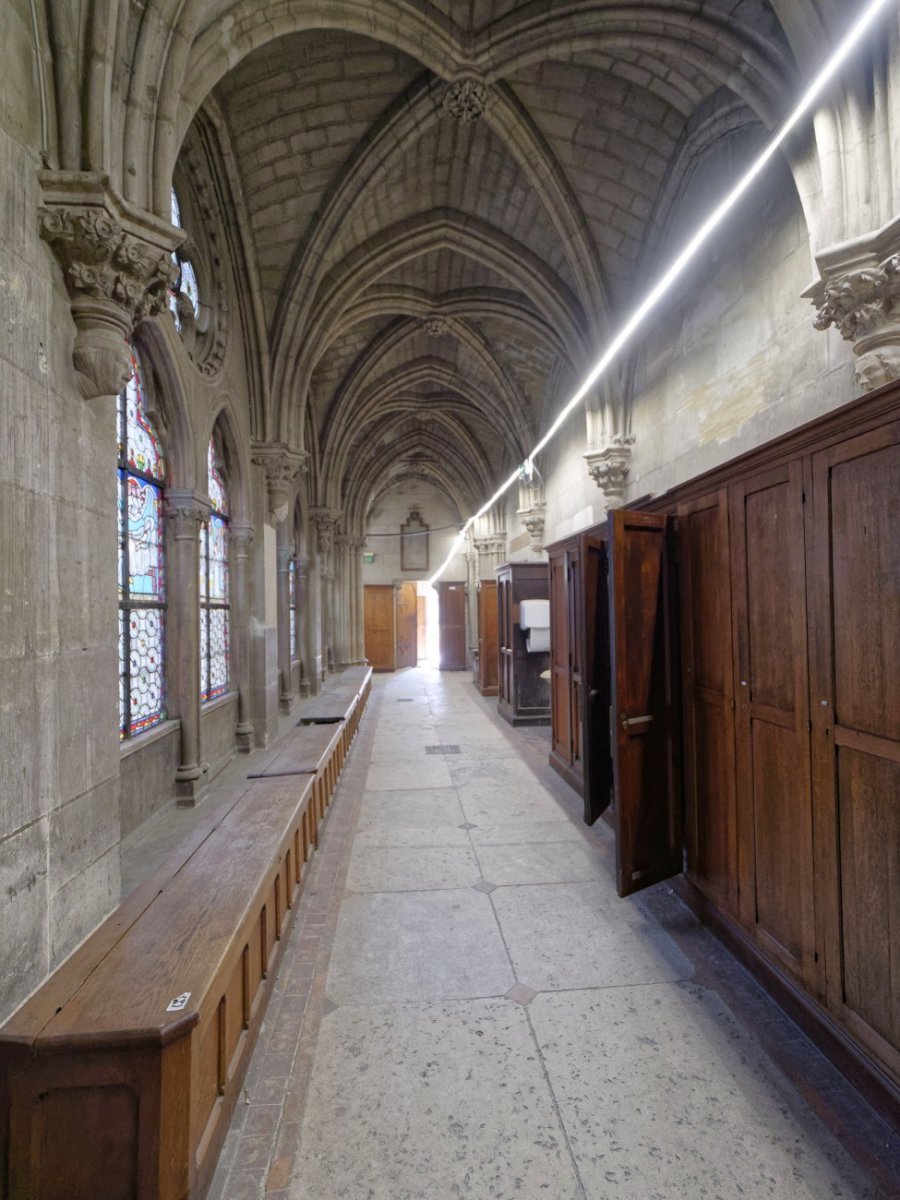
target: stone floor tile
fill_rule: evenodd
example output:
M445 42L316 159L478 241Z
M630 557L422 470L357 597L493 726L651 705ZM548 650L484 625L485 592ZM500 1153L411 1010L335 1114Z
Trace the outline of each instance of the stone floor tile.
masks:
M346 886L350 892L394 892L427 890L465 887L479 876L479 865L471 846L380 847L370 848L356 846L351 857Z
M520 886L499 888L491 897L518 978L527 978L532 986L541 990L621 986L625 984L652 983L688 978L691 974L691 964L663 933L639 926L639 917L628 918L625 904L619 901L609 881Z
M465 819L455 788L437 789L415 789L364 793L361 801L357 829L359 834L412 829L428 833L443 828L455 829Z
M449 788L453 786L449 769L445 761L440 758L425 758L421 762L375 763L370 767L366 777L365 790L373 791L418 790L424 788Z
M704 1197L739 1200L764 1196L775 1200L875 1200L876 1194L855 1164L835 1144L808 1108L774 1071L718 998L695 985L663 985L537 995L528 1010L589 1200L637 1200Z
M506 787L484 782L461 785L456 789L466 819L481 826L558 821L568 823L567 815L536 781L527 787L518 785Z
M546 821L518 820L501 824L480 824L472 828L471 841L475 847L497 845L520 845L530 843L541 844L563 842L584 844L584 838L581 833L568 819L557 819Z
M574 1200L582 1195L552 1097L537 1057L524 1009L501 1001L466 1002L449 1005L414 1005L340 1009L322 1023L291 1194L293 1199L339 1197L343 1200L405 1200L506 1197L522 1200ZM339 1114L339 1120L321 1121L321 1113Z
M502 995L514 980L492 910L490 898L470 889L450 891L349 895L341 907L325 992L337 1004L358 1004Z
M607 877L608 868L600 855L582 839L577 842L565 841L546 843L526 843L515 845L482 845L477 848L477 855L483 874L499 885L536 884L593 880Z

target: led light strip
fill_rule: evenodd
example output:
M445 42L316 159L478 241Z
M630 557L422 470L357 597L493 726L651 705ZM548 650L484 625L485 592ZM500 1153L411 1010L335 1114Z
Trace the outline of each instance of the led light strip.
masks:
M719 226L764 169L779 148L807 113L884 9L895 0L871 0L812 82L782 126L739 181L696 232L682 251L639 305L611 342L605 352L526 459L527 466L543 450L602 375L638 327L680 276L702 246ZM482 507L466 521L441 567L427 580L432 587L446 570L462 546L467 533L477 519L485 514L519 479L520 471L518 467Z

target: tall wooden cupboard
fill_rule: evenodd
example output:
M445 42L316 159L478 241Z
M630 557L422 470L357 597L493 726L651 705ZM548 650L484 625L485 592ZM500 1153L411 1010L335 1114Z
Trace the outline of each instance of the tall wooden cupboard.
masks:
M612 781L609 735L610 674L608 644L606 524L593 527L547 547L549 574L551 634L550 664L551 680L551 734L550 765L584 798L584 820L590 825L610 804Z
M622 895L684 869L686 897L717 925L837 1058L889 1110L900 1102L900 412L900 385L889 386L645 504L642 512L613 512L609 534L613 734L619 887Z
M481 580L477 586L478 646L475 668L475 683L482 695L495 697L498 693L499 660L497 585L495 581Z
M501 715L513 725L536 724L545 725L550 723L550 683L541 675L549 668L549 652L527 652L525 635L519 623L521 601L532 599L549 599L549 577L546 563L511 562L497 568L497 590L499 654L498 709Z

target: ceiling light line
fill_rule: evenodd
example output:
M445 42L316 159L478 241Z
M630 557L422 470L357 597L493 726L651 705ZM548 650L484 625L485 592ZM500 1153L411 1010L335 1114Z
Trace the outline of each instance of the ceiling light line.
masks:
M743 176L697 230L680 253L637 307L610 343L602 356L529 454L526 463L542 451L593 387L645 319L685 270L698 251L720 225L762 172L784 142L810 110L884 9L896 0L870 0L803 94L795 107ZM468 531L477 519L484 515L519 479L518 467L486 503L465 522L444 562L428 581L432 585L442 576L461 547Z

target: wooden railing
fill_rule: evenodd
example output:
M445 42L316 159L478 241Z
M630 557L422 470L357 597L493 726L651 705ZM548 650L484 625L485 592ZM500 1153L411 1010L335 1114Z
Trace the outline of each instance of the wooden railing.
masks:
M70 1200L196 1200L208 1188L266 1008L283 943L327 809L369 693L371 672L366 668L340 680L342 714L332 724L299 726L248 780L239 797L225 810L210 815L0 1029L0 1196L5 1200L43 1200L63 1194Z

